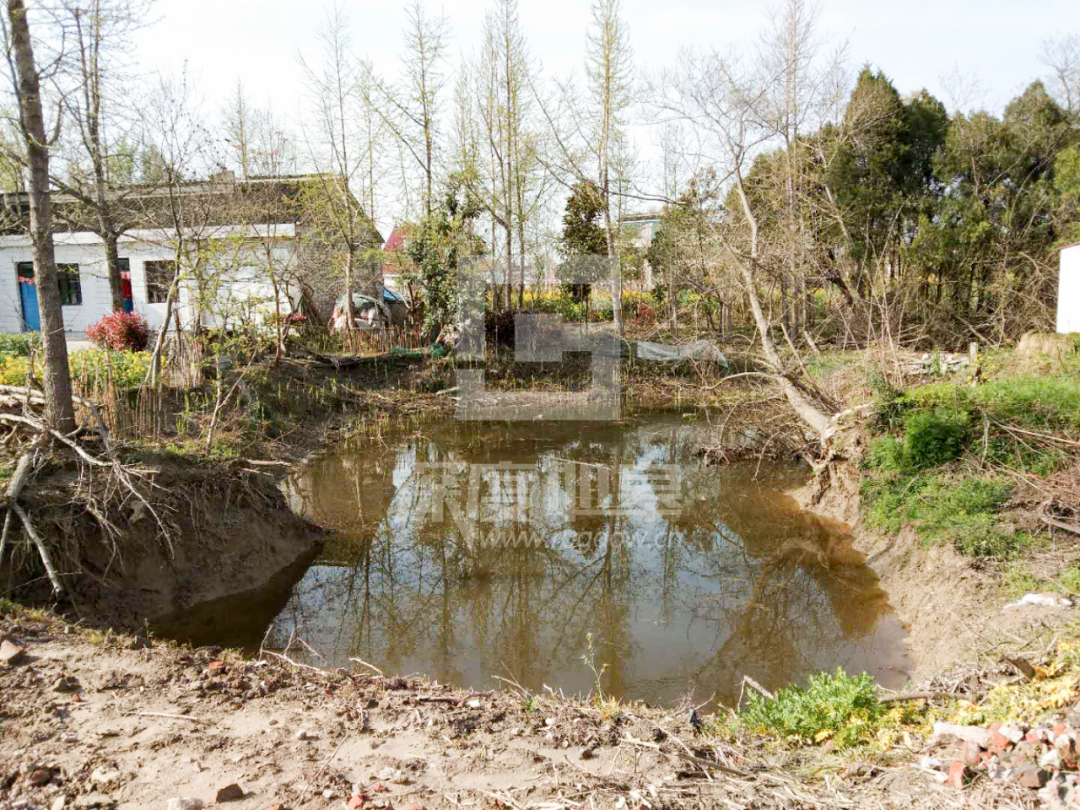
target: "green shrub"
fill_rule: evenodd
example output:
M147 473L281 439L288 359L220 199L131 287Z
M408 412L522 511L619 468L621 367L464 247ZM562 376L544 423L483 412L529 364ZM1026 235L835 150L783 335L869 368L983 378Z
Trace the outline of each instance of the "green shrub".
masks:
M886 434L870 441L864 463L870 469L886 472L901 472L908 469L904 445L892 434Z
M150 354L146 352L108 352L101 350L81 350L69 354L69 365L73 380L91 388L103 387L110 376L116 387L120 389L137 387L143 380L149 367ZM11 355L0 355L0 384L22 386L26 384L29 361L27 357ZM43 376L43 360L40 354L35 356L34 373L39 381Z
M784 738L795 738L807 742L819 742L828 738L834 739L838 747L850 747L873 736L875 721L885 712L877 697L877 688L868 674L851 677L838 667L835 674L819 673L810 676L807 687L794 686L781 688L772 699L751 693L747 706L739 716L745 727L760 733L771 733Z
M970 441L971 421L969 412L957 409L938 408L930 411L914 411L905 418L905 430L904 453L908 464L915 468L928 468L947 463L957 458L963 453Z
M954 548L964 556L983 558L1011 559L1030 545L1030 536L1023 532L1010 533L997 528L995 515L983 513L969 516L964 520L948 529Z
M0 333L0 355L11 355L25 357L29 356L32 347L36 351L41 344L40 333L36 332L24 332L22 333Z

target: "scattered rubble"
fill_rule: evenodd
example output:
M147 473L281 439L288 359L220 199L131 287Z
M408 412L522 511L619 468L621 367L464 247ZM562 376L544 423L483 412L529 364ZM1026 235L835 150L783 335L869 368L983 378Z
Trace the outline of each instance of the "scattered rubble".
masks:
M883 768L872 762L855 763L836 779L809 775L809 762L836 771L828 746L770 749L752 738L732 740L706 734L708 722L686 706L661 710L630 702L600 709L595 703L509 689L480 692L458 689L423 678L316 669L282 654L252 661L216 650L186 650L154 642L134 646L122 637L101 638L58 622L36 629L0 616L0 632L27 650L25 664L0 668L0 807L24 810L88 810L131 806L164 810L199 810L217 803L257 810L316 808L458 810L463 807L711 808L719 805L774 810L798 807L911 808L932 794L935 808L1005 806L986 799L1003 793L1024 798L1019 806L1077 807L1077 714L1034 729L1007 724L986 728L938 723L932 740L903 741L907 759L917 759L917 767ZM79 703L53 689L58 680L78 685Z
M1030 726L1013 723L994 723L986 728L940 723L935 724L933 742L945 744L950 757L923 756L917 765L920 769L935 772L939 781L960 790L977 778L987 778L995 782L1009 782L1037 792L1042 805L1049 808L1080 808L1080 775L1077 771L1080 763L1080 716L1070 714L1066 719Z
M971 360L968 354L957 354L946 352L937 352L933 353L925 353L919 358L910 362L905 370L911 373L920 373L924 375L953 373L970 368Z

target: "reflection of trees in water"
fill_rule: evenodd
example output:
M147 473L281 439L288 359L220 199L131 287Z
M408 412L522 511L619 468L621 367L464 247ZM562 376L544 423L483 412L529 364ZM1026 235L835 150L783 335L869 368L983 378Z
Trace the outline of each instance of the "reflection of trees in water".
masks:
M419 669L439 678L476 683L506 671L537 689L542 683L587 688L589 675L579 660L590 631L600 640L597 664L607 664L604 687L615 693L669 700L684 690L688 680L727 699L744 672L767 684L784 684L833 661L844 643L871 634L885 606L872 575L861 566L832 564L826 551L834 536L788 507L762 501L759 488L729 471L697 473L688 485L693 499L678 517L574 515L567 507L575 501L560 470L567 463L608 466L613 478L610 507L640 496L621 484L622 463L688 463L681 428L647 431L591 429L588 441L578 434L538 436L512 431L480 441L434 436L385 450L375 459L357 454L325 460L293 491L321 520L350 529L323 554L329 564L310 569L278 623L283 638L293 627L339 663L352 654L390 670ZM528 543L489 546L462 535L450 520L438 525L426 520L432 494L415 475L419 461L533 462L543 503L529 514Z

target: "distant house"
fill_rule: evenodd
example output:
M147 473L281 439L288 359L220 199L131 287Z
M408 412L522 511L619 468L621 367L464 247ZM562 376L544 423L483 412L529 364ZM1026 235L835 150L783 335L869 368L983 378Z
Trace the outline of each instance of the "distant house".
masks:
M318 240L303 240L311 218L303 201L305 184L313 184L319 176L258 177L237 181L229 171L205 180L170 187L130 187L118 192L127 225L119 241L124 309L141 313L152 327L160 326L165 316L167 296L181 255L182 279L173 309L183 329L197 322L210 327L235 319L265 319L280 310L284 315L305 307L325 319L341 284L327 256L334 247L335 237L321 234ZM103 240L88 228L58 226L54 236L65 330L79 335L113 308ZM25 193L4 194L5 227L0 232L0 332L40 330L36 277L26 225L29 207ZM64 211L78 205L66 194L52 195L58 222L65 222ZM382 237L370 222L365 244L379 246ZM323 249L309 247L318 241Z
M647 252L660 227L661 219L659 212L626 215L619 223L623 231L631 240L634 245L644 252ZM651 290L654 284L652 274L652 269L647 260L643 264L643 270L641 280L641 288L646 291Z
M406 243L409 233L409 226L399 225L394 227L383 248L387 260L382 263L382 271L384 284L389 288L402 295L408 295L404 276L414 265L407 252Z

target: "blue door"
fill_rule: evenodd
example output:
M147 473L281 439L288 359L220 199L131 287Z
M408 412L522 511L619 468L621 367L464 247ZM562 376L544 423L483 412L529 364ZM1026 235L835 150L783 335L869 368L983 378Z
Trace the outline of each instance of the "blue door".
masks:
M40 318L37 293L33 270L33 265L30 261L17 264L18 282L22 308L24 331L40 331Z

